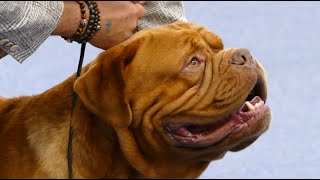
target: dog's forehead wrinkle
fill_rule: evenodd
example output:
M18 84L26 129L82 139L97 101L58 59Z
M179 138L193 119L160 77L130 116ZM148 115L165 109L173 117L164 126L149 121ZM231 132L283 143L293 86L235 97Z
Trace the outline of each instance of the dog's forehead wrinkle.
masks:
M223 44L221 38L213 33L208 31L204 29L201 29L201 31L193 30L185 30L186 34L188 34L190 39L192 39L191 43L192 43L193 46L197 46L200 48L207 49L212 53L216 53L222 50L223 48Z
M192 47L200 49L206 49L208 46L203 39L204 38L199 37L191 36L187 38L190 43L191 43Z
M211 30L208 29L202 26L201 26L194 24L187 24L179 22L180 23L174 24L176 25L171 27L172 29L173 27L177 31L183 31L187 34L189 35L192 34L196 34L202 38L214 49L222 50L223 48L223 43L221 38Z
M217 50L222 50L224 45L223 46L223 42L222 40L219 36L212 32L211 32L208 30L204 28L201 28L199 31L199 33L205 41L212 49Z

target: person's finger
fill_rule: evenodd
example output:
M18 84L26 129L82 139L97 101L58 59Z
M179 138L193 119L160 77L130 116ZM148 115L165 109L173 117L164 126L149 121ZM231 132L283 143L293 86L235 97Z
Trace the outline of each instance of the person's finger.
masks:
M139 4L144 5L145 3L145 1L130 1L133 2L135 4Z
M142 5L138 4L135 4L137 9L137 15L139 19L143 17L144 15L145 17L145 9Z
M137 4L139 4L143 6L145 5L146 1L137 1Z

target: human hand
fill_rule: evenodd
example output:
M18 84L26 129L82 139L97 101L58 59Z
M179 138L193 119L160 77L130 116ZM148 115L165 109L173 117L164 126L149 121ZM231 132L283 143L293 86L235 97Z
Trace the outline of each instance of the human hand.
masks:
M89 42L91 44L96 47L103 49L107 49L116 45L127 39L133 35L138 23L138 19L144 17L145 13L143 5L144 5L144 1L135 1L134 3L130 1L96 1L100 12L101 24L100 22L101 28L93 37Z
M100 48L105 50L118 44L127 39L133 35L138 23L138 19L143 17L145 13L143 5L144 5L145 1L96 1L97 4L100 11L100 23L101 29L95 33L91 40L89 40L89 43L96 47ZM78 3L74 1L64 1L64 8L62 16L56 28L52 33L52 35L59 35L65 37L70 37L76 32L79 27L79 22L81 21L80 10ZM89 9L86 5L86 12L89 12ZM89 20L88 14L86 19Z

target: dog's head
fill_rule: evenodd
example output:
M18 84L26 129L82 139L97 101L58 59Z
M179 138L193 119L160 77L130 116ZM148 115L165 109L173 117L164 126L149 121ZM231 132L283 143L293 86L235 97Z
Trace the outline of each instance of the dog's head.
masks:
M75 89L87 108L99 116L116 130L121 148L130 163L140 172L146 176L159 177L197 177L207 166L210 161L221 158L228 151L238 151L248 146L267 130L272 115L265 103L267 96L266 78L262 66L253 58L247 49L223 49L223 43L219 37L205 28L191 23L178 22L165 26L141 31L128 40L102 53L96 60L92 62L88 70L75 82Z

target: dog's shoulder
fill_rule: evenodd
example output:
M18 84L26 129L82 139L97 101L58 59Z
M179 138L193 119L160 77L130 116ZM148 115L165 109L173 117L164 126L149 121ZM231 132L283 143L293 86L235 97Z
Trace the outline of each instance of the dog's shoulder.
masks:
M6 99L5 97L0 96L0 103L4 102Z
M0 129L3 129L3 125L4 126L9 123L10 120L11 122L12 117L17 115L21 108L22 109L30 99L32 97L26 96L22 96L24 97L12 98L6 98L0 97Z
M31 99L31 96L24 96L13 98L7 98L0 96L0 114L2 114L8 112L17 108L21 107L21 105L25 104L27 101Z

